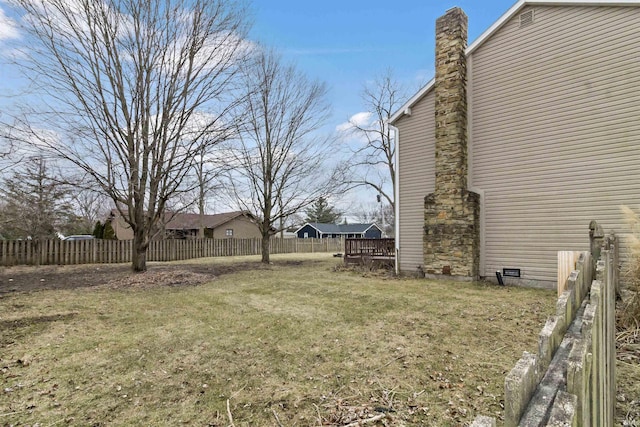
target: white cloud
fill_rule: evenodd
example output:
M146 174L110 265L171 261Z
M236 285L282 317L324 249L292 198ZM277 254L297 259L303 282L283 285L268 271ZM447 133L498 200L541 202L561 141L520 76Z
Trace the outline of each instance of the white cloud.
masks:
M354 115L350 118L350 122L355 125L363 127L371 124L371 121L372 113L368 112L361 112Z
M353 115L348 121L338 125L336 128L337 131L343 133L351 131L354 129L354 125L362 128L366 128L370 127L372 123L371 118L373 113L367 112L360 112Z
M20 32L19 34L17 23L12 19L7 16L2 8L0 8L0 41L5 40L12 39L16 39L20 37Z

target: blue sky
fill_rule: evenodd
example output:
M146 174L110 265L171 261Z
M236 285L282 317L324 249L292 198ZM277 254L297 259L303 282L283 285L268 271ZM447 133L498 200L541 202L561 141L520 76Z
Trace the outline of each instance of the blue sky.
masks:
M329 85L333 114L327 128L333 128L361 110L359 94L364 84L389 68L393 69L397 78L413 93L433 76L433 69L435 20L451 7L460 6L469 16L469 42L473 41L508 9L516 0L460 0L454 1L402 0L399 7L389 0L330 0L316 1L294 0L253 0L249 7L253 24L251 38L279 51L310 77L322 80ZM8 95L19 81L15 71L5 63L0 69L0 95ZM4 0L0 0L0 43L9 42L16 33L6 21Z
M434 69L435 21L451 7L460 6L469 17L469 44L475 40L510 8L516 0L459 0L455 1L407 0L396 3L386 0L330 0L316 1L294 0L254 0L249 6L253 26L250 35L251 39L279 51L285 59L296 64L308 77L326 82L329 89L329 101L332 107L332 113L323 131L332 132L352 116L363 111L360 93L365 84L390 69L407 90L408 97L433 77ZM0 66L0 106L6 105L9 94L14 93L22 81L14 69L5 62ZM335 202L343 211L360 204L373 204L375 193L360 189ZM14 30L5 24L6 15L2 12L5 0L0 0L0 47L15 38ZM350 141L341 141L346 145Z
M254 17L252 38L281 52L286 60L292 61L311 78L325 81L328 85L332 114L325 128L325 132L332 132L352 116L364 110L360 96L363 86L388 69L392 69L396 78L407 90L408 98L433 77L435 49L435 20L452 7L462 7L469 19L469 45L508 10L517 0L459 0L455 1L405 0L395 3L388 0L331 0L317 1L283 0L254 0L252 7ZM352 214L349 220L354 221L353 212L363 209L375 209L375 191L364 188L359 188L333 201L341 211ZM346 147L347 139L340 142Z
M434 76L435 20L453 6L461 7L469 17L469 43L473 41L514 4L516 0L467 0L449 1L405 0L397 3L378 0L331 0L317 1L283 0L255 0L252 6L254 17L253 38L280 51L286 59L295 62L308 76L325 81L329 86L333 114L327 126L336 126L362 110L359 94L364 84L389 68L393 69L397 78L413 93Z

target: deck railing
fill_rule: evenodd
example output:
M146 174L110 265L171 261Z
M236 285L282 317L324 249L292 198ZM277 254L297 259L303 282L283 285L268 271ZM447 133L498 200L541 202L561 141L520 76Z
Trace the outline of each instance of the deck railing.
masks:
M385 238L381 239L345 239L345 260L348 262L354 262L370 260L391 260L395 259L395 239L391 238Z

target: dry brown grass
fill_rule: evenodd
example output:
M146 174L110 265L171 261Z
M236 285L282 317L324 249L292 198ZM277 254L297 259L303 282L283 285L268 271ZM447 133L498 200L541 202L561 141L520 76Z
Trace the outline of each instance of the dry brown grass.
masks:
M640 218L633 210L626 206L621 206L622 211L630 229L630 234L627 239L629 247L629 260L625 263L626 269L622 272L625 286L622 292L622 300L619 304L618 315L617 353L618 362L616 368L619 393L616 414L620 425L633 427L640 426Z
M502 416L503 379L525 350L536 352L537 334L555 307L554 292L479 284L400 279L333 269L341 261L324 254L301 256L274 256L275 264L266 269L246 269L222 275L207 284L186 287L86 288L0 295L0 363L2 387L0 391L0 425L168 425L229 426L231 416L235 426L294 426L345 425L377 415L377 425L466 425L478 414ZM208 260L218 266L232 261Z
M622 206L622 210L626 220L631 230L631 234L628 236L629 254L630 259L626 264L626 271L623 271L623 277L626 285L624 290L623 303L619 315L619 321L622 327L626 329L640 329L640 219L636 213L627 206Z
M640 329L627 329L618 333L617 338L617 357L616 372L618 393L617 397L616 414L616 418L618 425L626 427L636 427L640 426Z

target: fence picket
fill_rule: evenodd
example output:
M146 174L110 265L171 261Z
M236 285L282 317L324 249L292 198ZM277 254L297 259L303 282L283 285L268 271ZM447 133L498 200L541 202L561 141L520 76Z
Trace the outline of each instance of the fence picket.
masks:
M23 240L0 240L0 266L25 265L72 265L94 263L119 263L130 262L133 248L132 240L96 240L62 241L57 238L39 241ZM213 239L172 240L155 240L150 242L147 251L147 261L172 261L208 257L257 255L261 254L261 238L253 238L239 239L235 238ZM270 242L271 254L295 253L338 252L344 251L344 239L289 239L273 238Z
M594 266L590 259L593 254L584 253L578 257L576 268L570 275L565 290L558 300L555 316L551 316L539 336L537 355L526 352L505 379L505 408L504 427L553 425L614 426L616 386L615 306L619 259L617 238L612 234L595 246L593 234L591 249L597 248L599 259ZM495 425L495 420L483 422L477 418L473 425ZM562 322L563 328L557 327L559 318ZM555 396L555 400L548 397Z

